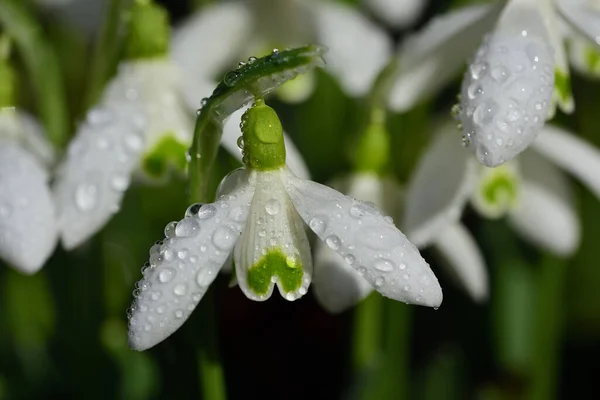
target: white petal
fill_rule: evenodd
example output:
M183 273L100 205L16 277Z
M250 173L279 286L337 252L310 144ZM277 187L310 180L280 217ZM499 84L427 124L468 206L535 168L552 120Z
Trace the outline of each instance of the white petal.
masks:
M414 25L418 20L427 5L427 0L363 0L363 2L373 13L378 18L382 20L388 25L394 28L401 29Z
M203 97L208 97L215 85L208 85L207 82L213 82L223 70L237 65L235 54L239 53L252 28L252 18L244 1L238 1L212 5L203 8L174 30L171 45L171 56L174 61L184 72L186 82L197 90L195 101L191 102L194 108L198 108Z
M59 169L55 189L55 195L58 206L63 245L68 249L75 247L97 232L118 209L124 192L129 185L132 173L138 166L144 152L154 151L156 143L168 134L181 144L190 144L192 131L192 120L181 103L176 89L178 85L178 70L167 60L159 60L123 64L118 75L109 85L100 104L87 113L86 120L79 128L75 137L70 143L66 158Z
M435 18L423 29L407 39L401 46L398 55L400 64L398 74L390 91L389 106L395 111L407 111L421 101L437 92L448 83L465 67L466 61L480 42L485 33L487 33L500 11L500 7L496 5L477 5L459 9Z
M48 184L49 177L43 165L31 154L22 148L5 140L0 140L0 257L23 273L33 273L40 269L52 252L56 244L57 234L54 205Z
M457 132L447 123L440 131L419 161L417 167L410 179L407 189L406 206L404 215L404 226L408 236L413 243L420 247L426 246L444 226L459 219L468 198L472 191L476 176L476 165L470 160L468 152L460 145Z
M242 114L251 106L247 105L241 109L232 113L230 117L225 121L221 143L226 150L240 161L242 160L242 155L241 150L238 145L238 140L242 135L240 127ZM284 137L286 149L286 163L293 172L301 178L308 179L310 175L308 168L304 161L300 152L288 135L284 132Z
M43 128L33 116L27 113L12 107L0 108L0 139L5 139L17 143L26 150L37 158L45 167L51 167L55 160L55 152L53 146L47 139Z
M320 240L316 245L314 264L314 292L317 300L321 306L331 313L339 313L357 304L369 295L373 290L373 286L343 259L344 258L332 250L322 242Z
M442 229L432 244L435 249L439 251L447 263L451 271L474 300L479 302L484 301L488 298L488 275L485 262L474 238L464 225L460 223L449 224L443 229Z
M302 221L292 204L282 182L279 171L256 172L256 187L250 210L250 216L247 221L239 244L235 249L234 256L237 280L240 287L246 296L252 300L263 301L269 299L276 283L281 295L288 300L295 300L306 294L312 278L312 262L309 245ZM266 257L286 257L277 259L281 264L270 264Z
M488 36L478 51L474 60L465 74L462 85L460 118L471 149L475 151L480 162L489 167L494 167L511 159L528 147L539 132L549 114L554 87L554 66L553 51L548 41L548 37L542 17L538 11L523 7L510 6L515 2L509 2L494 33Z
M371 22L356 10L346 5L329 2L314 2L318 43L330 48L325 57L330 71L337 76L343 89L353 96L361 96L369 90L377 75L387 63L392 50L392 42L385 32Z
M529 241L559 255L570 255L577 249L580 239L580 226L577 214L575 210L568 182L564 174L557 168L535 152L527 152L520 157L523 180L519 205L509 216L511 223L519 234Z
M145 269L143 279L136 284L135 300L130 311L129 330L129 343L132 348L139 351L147 349L162 341L178 329L190 315L216 276L231 252L245 224L254 190L253 185L247 183L228 195L223 196L215 203L204 205L197 214L184 218L175 227L169 224L165 230L167 237L162 244L155 245L150 251L150 267Z
M546 125L542 132L534 142L533 147L536 151L542 154L561 167L579 179L600 199L600 150L592 144L556 126Z
M576 29L587 36L593 44L594 43L600 50L600 5L596 2L588 0L555 0L558 8L567 21Z
M387 219L374 207L346 196L326 186L306 180L299 179L289 172L283 179L295 207L302 218L324 243L339 254L371 283L384 296L409 303L438 307L442 300L442 292L435 276L415 246Z
M353 268L340 256L319 240L316 244L316 250L314 264L315 273L314 280L315 295L320 304L331 313L338 313L356 304L365 298L372 292L373 288L370 283ZM375 174L367 173L352 174L340 182L334 183L330 186L352 197L373 203L390 214L395 215L401 208L403 192L397 183L390 179L383 179Z

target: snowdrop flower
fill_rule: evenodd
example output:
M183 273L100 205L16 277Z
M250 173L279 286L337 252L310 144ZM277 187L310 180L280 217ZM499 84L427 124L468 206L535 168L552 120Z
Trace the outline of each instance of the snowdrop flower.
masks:
M0 259L24 273L31 274L37 272L43 265L54 249L57 237L55 209L48 183L50 177L48 170L54 159L53 148L46 142L41 128L33 118L25 113L16 111L12 108L0 108Z
M275 286L286 300L295 300L306 294L313 274L309 244L303 227L303 220L327 246L339 254L384 296L411 303L436 307L441 303L442 293L436 278L417 250L392 223L373 206L345 196L326 186L296 177L286 166L282 128L275 111L258 100L256 105L245 114L243 128L244 168L233 173L221 183L218 200L211 204L190 206L184 219L165 228L165 239L150 250L150 264L143 271L144 278L138 284L130 314L129 334L130 346L137 350L144 350L162 341L180 327L194 309L232 251L237 280L244 294L252 300L261 301L269 299Z
M175 168L183 171L186 165L185 155L191 141L194 120L180 98L180 71L166 56L169 27L166 12L157 6L139 3L134 6L128 43L127 60L122 62L116 76L108 84L98 104L91 109L69 145L66 157L59 169L55 187L55 196L59 211L59 223L63 245L68 249L75 247L87 239L101 228L119 208L124 192L128 187L134 173L147 180L156 181L164 180L170 168ZM147 24L152 24L155 35L150 37L144 35Z
M495 168L489 168L481 165L468 156L468 152L452 139L451 126L444 128L425 153L409 183L405 214L405 227L408 237L419 247L438 243L443 240L448 249L462 249L460 235L444 233L462 231L463 237L467 231L460 223L460 216L468 200L479 214L487 218L497 218L505 216L518 234L528 241L558 255L570 255L577 249L580 236L580 226L571 196L570 185L561 168L578 178L590 188L594 194L600 198L600 151L590 144L559 128L547 125L533 142L530 149L523 153L519 158ZM453 263L457 271L460 267L459 263Z
M197 107L201 98L210 95L216 79L223 70L227 69L232 61L260 53L267 49L299 46L312 41L330 48L327 57L328 69L338 80L343 89L351 96L361 96L367 92L380 70L385 66L391 51L391 41L385 33L352 7L330 1L294 0L253 0L224 2L205 7L186 21L174 32L172 47L172 58L186 72L186 78L194 87L188 100ZM287 99L299 101L307 97L313 90L305 87L297 97Z
M457 10L436 19L422 31L406 41L400 51L400 71L392 89L389 104L393 110L406 110L447 83L462 67L465 60L480 43L482 38L496 22L494 31L486 36L465 74L461 92L460 106L457 110L464 132L464 144L473 150L484 165L497 166L519 154L535 139L546 119L553 114L555 101L564 112L573 111L573 100L570 92L569 75L562 35L558 25L563 18L599 46L597 38L600 19L591 10L591 3L584 1L509 0L503 8L498 4L472 6Z
M423 12L428 3L426 0L363 0L364 5L378 18L383 21L392 28L401 29L407 28L415 24Z

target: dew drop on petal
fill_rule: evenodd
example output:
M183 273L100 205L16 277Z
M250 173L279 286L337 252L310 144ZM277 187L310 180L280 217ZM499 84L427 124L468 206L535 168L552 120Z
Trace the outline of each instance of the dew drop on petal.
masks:
M181 237L190 237L194 235L199 231L200 227L198 221L193 218L185 218L178 222L176 226L175 232L176 236Z
M210 204L205 204L207 205L202 206L197 213L198 218L201 219L209 219L215 216L217 212L217 208Z
M320 234L323 233L326 227L326 222L322 219L318 217L313 217L309 222L309 226L316 234Z
M233 230L227 227L223 226L217 229L214 234L212 239L213 243L218 249L223 250L227 250L233 245L237 238L237 236Z
M94 184L83 183L78 185L75 192L75 202L78 208L82 211L91 211L95 207L97 203L98 191L98 187Z
M162 283L167 283L171 281L176 273L174 269L170 268L166 268L162 270L161 270L158 275L158 280Z
M339 249L341 246L341 241L339 237L335 235L329 235L325 240L326 244L333 250L339 250Z
M273 198L268 200L265 204L265 211L270 215L275 215L279 213L281 207L280 202L276 199Z
M182 296L186 294L187 290L187 288L185 284L177 284L173 289L173 293L178 296Z
M170 238L175 236L175 232L177 223L178 222L174 221L167 224L164 229L164 233L165 237Z
M394 269L394 265L393 261L386 259L382 258L375 260L374 267L378 270L384 272L390 272Z

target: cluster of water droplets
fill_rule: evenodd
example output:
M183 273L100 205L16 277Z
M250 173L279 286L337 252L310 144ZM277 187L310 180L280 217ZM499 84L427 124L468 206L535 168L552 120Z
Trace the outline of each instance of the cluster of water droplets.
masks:
M156 242L149 251L149 260L142 268L143 279L136 283L136 288L133 293L135 300L128 312L130 332L130 342L134 348L150 347L176 330L188 317L201 299L227 258L238 238L248 214L249 202L245 187L232 193L224 195L213 204L193 204L186 210L184 218L178 222L171 222L164 227L164 239Z
M520 35L493 34L487 36L468 69L463 80L459 106L452 109L460 123L459 127L464 131L463 144L475 151L480 162L490 167L496 166L512 158L525 149L537 134L548 116L554 85L554 73L553 50L544 40L523 30Z
M391 217L385 216L372 204L346 197L333 200L333 195L329 207L323 207L324 198L308 199L303 200L309 205L298 209L304 220L308 222L309 227L326 243L329 248L337 252L352 267L381 293L385 296L408 303L423 304L434 303L438 296L441 303L441 293L437 280L427 264L422 258L417 249L395 226ZM309 196L309 187L301 191L294 188L304 184L299 180L287 187L291 197Z

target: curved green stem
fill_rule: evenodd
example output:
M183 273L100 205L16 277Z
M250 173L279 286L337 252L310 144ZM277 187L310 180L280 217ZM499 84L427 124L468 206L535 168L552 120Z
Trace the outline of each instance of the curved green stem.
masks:
M356 375L360 375L372 368L380 355L382 346L382 335L381 331L382 323L382 310L383 298L376 293L371 295L366 299L356 306L354 317L353 342L353 366Z
M35 90L38 102L37 106L43 120L48 136L57 148L61 148L67 139L69 127L69 120L66 99L65 90L57 57L53 48L43 37L39 24L23 2L14 0L1 0L0 5L0 23L14 41L24 61Z

